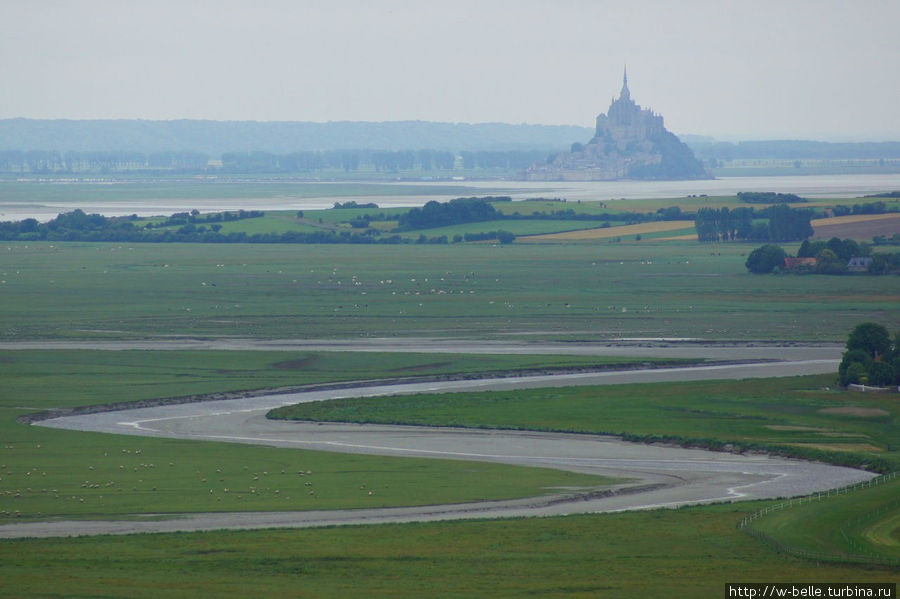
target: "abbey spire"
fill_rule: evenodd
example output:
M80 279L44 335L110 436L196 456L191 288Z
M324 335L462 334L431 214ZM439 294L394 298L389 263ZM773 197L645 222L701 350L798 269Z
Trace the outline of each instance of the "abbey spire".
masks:
M620 94L620 98L627 100L630 100L630 92L628 88L627 81L627 65L624 69L623 81L623 85Z

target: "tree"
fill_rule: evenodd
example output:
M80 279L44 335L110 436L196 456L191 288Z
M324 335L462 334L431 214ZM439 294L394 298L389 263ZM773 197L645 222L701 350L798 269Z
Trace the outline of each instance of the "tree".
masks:
M850 334L846 344L847 350L844 354L838 370L840 384L863 383L874 385L900 384L900 334L896 335L893 344L886 328L876 323L868 322L857 325Z
M829 249L824 249L816 255L816 272L820 274L840 274L846 272L846 267L845 262L838 257L835 252Z
M767 244L751 252L745 264L746 268L751 272L757 274L762 274L771 273L775 268L783 265L786 254L784 250L779 246L772 244Z
M838 370L840 384L844 386L857 381L851 380L850 368L854 365L860 365L865 373L873 361L872 357L866 352L860 349L854 349L846 352L844 354Z
M816 257L816 255L824 249L826 249L826 242L819 240L811 242L809 239L803 241L797 253L797 257Z
M507 244L512 243L515 239L515 235L508 231L503 230L499 230L497 233L497 237L498 241L502 244Z
M849 336L845 346L848 352L854 350L861 350L865 352L873 359L880 357L889 357L893 355L893 349L890 337L887 329L880 324L869 322L859 324L855 327Z
M845 385L854 384L864 384L868 383L868 375L867 370L860 362L851 364L846 373L846 380Z
M876 386L890 385L894 379L894 371L890 364L880 361L874 361L867 371L869 384Z

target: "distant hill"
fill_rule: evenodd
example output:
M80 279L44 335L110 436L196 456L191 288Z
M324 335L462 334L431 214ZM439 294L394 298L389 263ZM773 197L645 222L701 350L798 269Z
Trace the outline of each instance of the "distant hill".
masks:
M303 151L360 149L373 150L407 150L426 149L458 151L536 150L557 151L590 134L592 129L577 126L488 123L475 124L416 121L372 122L276 122L181 120L163 121L141 120L44 120L20 119L0 119L0 150L75 152L121 151L146 153L161 152L194 152L215 156L230 152L248 152L261 151L280 154Z

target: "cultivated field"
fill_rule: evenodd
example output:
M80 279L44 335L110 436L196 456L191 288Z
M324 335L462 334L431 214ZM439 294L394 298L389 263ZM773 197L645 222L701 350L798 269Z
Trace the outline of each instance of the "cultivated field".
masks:
M900 214L893 213L889 214L861 215L852 215L822 219L816 219L811 222L815 232L814 238L826 239L837 237L842 239L847 238L869 241L875 236L890 236L896 233L900 233Z
M613 238L644 237L652 234L693 229L694 225L693 221L663 221L629 225L624 225L615 227L599 228L550 234L529 236L519 241L532 242L557 242L603 240Z

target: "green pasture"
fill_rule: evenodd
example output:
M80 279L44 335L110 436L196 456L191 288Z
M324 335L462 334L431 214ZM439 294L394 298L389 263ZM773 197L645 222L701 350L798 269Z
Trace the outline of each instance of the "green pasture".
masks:
M895 479L882 485L862 488L843 494L829 496L765 514L748 525L750 529L767 535L783 545L796 550L842 557L900 559L900 480Z
M322 226L317 226L297 218L295 212L266 211L264 216L227 221L197 223L197 227L204 227L208 229L213 225L221 226L220 232L224 234L233 233L245 233L249 235L258 234L282 234L288 232L300 232L307 233L321 230ZM148 217L134 221L136 227L140 227L148 223L161 224L165 219L158 217ZM184 225L170 225L165 227L157 226L156 231L176 231Z
M357 218L363 217L367 215L372 217L383 214L387 217L391 217L393 220L385 221L391 229L396 227L396 222L400 215L408 211L408 208L348 208L316 210L304 210L304 218L311 222L320 222L326 225L335 225L348 222ZM373 226L380 223L377 221L373 221Z
M405 236L414 237L424 234L429 237L447 236L451 242L455 235L463 236L467 233L482 233L503 230L511 232L518 236L597 228L603 224L598 221L556 220L494 220L418 230L403 233Z
M74 351L0 351L0 440L0 522L14 518L97 517L153 512L328 509L423 504L540 495L552 487L590 487L607 483L605 479L550 470L439 460L398 459L227 444L75 432L18 423L16 417L44 410L192 395L349 380L514 370L528 368L597 366L609 362L577 357L395 354L327 352Z
M372 220L368 227L376 230L383 235L398 235L402 237L415 239L422 235L431 238L443 236L452 241L454 236L464 236L468 233L476 234L504 230L511 232L518 236L544 234L597 228L621 226L623 221L572 220L552 219L500 220L484 221L406 231L397 231L399 215L408 210L404 208L377 209L373 208L351 208L345 209L304 210L302 219L297 217L297 211L266 211L265 216L217 223L221 228L221 233L270 234L282 234L287 232L344 231L359 233L365 229L353 229L349 223L356 218L385 215L392 220ZM642 235L647 239L658 237L694 233L692 227L681 231ZM604 211L580 209L593 203L578 204L578 213L596 214ZM139 226L145 222L160 219L141 219L135 223ZM494 205L507 207L507 203L498 203ZM179 229L179 225L168 227L173 230Z
M688 337L741 340L746 339L840 341L861 321L878 321L892 330L900 328L899 295L895 277L763 276L750 275L743 264L754 245L627 241L621 243L520 245L470 244L377 246L334 245L226 244L12 243L0 244L0 340L44 338L131 338L163 335L334 338L399 335L505 338L513 333L519 339L601 340L622 337Z
M308 420L453 426L614 434L645 441L667 441L718 448L756 449L887 471L900 468L900 403L894 394L862 394L836 389L834 374L783 378L603 386L401 396L377 399L346 399L289 406L272 411L270 417Z
M338 598L357 596L416 598L431 596L463 599L472 597L623 598L669 597L676 598L721 597L728 582L895 582L896 572L798 560L778 554L736 529L735 522L757 506L750 503L671 510L516 520L448 522L300 530L279 530L6 541L0 543L0 597L90 596L171 597L215 596L220 597L275 596Z
M322 228L296 218L296 213L266 212L266 216L218 223L222 225L221 233L225 234L232 233L245 233L249 235L270 233L275 234L281 234L289 232L298 232L307 233L316 231Z

